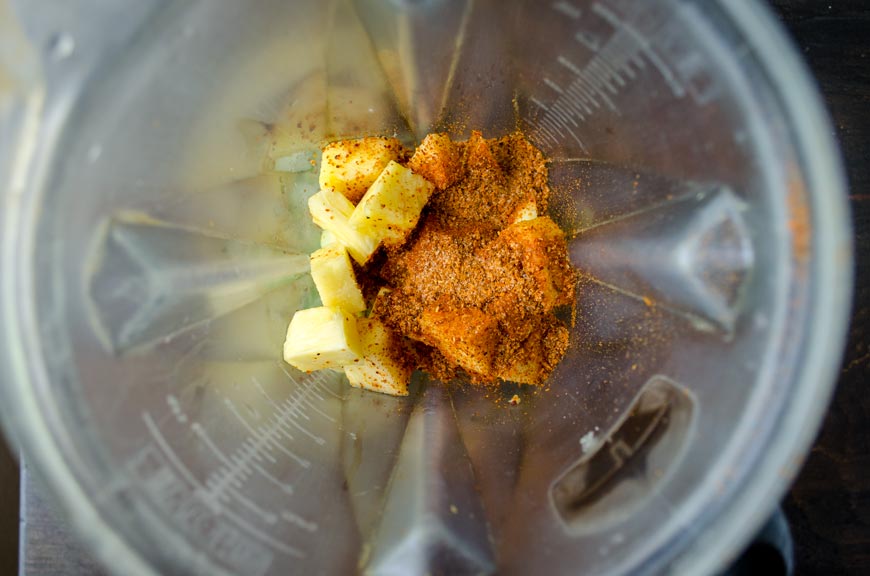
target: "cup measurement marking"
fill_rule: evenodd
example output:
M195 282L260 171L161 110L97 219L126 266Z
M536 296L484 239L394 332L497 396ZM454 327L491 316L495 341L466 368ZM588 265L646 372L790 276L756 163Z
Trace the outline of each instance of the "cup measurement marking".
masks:
M274 538L267 533L259 529L227 507L205 496L208 492L207 488L199 481L181 460L169 444L150 414L143 412L141 416L149 433L160 451L174 469L183 477L193 490L192 497L205 503L215 516L222 515L231 520L239 527L255 538L277 550L289 556L297 558L305 558L305 553Z
M267 546L246 534L230 522L225 521L195 495L168 463L166 458L152 442L129 459L126 467L138 483L152 498L153 502L188 533L198 535L203 546L218 560L233 567L234 571L255 576L262 576L272 564L275 556Z
M276 402L266 391L262 385L258 380L254 380L254 385L267 401L273 406L280 421L293 426L317 444L321 446L325 444L325 440L320 436L313 433L300 423L300 418L310 421L310 417L301 408L303 402L307 399L309 394L316 394L314 387L317 384L310 378L303 387L297 383L302 392L297 392L295 395L291 394L287 399L280 403ZM319 410L314 410L322 415L330 421L334 422L334 419L324 414ZM310 401L306 404L311 407Z
M262 451L264 455L269 453L265 451L271 447L278 450L291 459L295 461L304 468L309 468L311 464L308 460L301 457L289 450L274 437L280 429L280 422L285 416L278 413L276 420L266 428L255 429L244 419L231 402L225 400L225 403L238 418L250 435L243 445L243 449L242 456L246 462L250 459L251 455L258 454ZM271 463L277 463L273 456L269 455ZM246 444L252 447L244 450Z
M230 461L214 443L205 430L197 421L190 426L193 432L224 465L228 470L238 470L238 474L228 473L221 478L210 475L205 484L210 493L206 496L219 497L224 494L233 498L259 517L267 524L276 524L277 516L273 513L264 510L237 490L242 487L245 481L253 472L253 468L240 461Z
M536 97L530 97L529 101L543 112L539 117L525 118L540 138L557 147L563 139L570 137L577 143L584 154L590 153L576 132L580 122L585 122L604 106L619 116L621 112L615 101L622 91L638 78L638 72L645 69L648 62L657 70L675 97L682 98L686 95L686 89L671 69L654 50L648 38L602 3L594 3L589 11L612 27L609 38L603 39L598 30L576 29L573 38L593 55L584 66L579 66L564 53L556 56L556 63L570 72L573 78L567 85L561 85L545 76L541 82L556 94L549 104ZM550 7L560 15L582 24L586 13L567 2L555 2Z

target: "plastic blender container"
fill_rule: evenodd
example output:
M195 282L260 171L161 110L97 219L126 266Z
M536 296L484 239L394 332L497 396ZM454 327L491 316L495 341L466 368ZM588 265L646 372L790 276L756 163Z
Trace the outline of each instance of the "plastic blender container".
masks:
M119 574L221 574L712 573L734 557L776 504L800 466L829 400L844 338L851 283L850 235L842 175L829 124L806 72L768 10L751 1L620 0L531 2L408 0L205 2L71 0L65 3L3 2L0 167L2 182L2 407L6 429L50 487L77 532L107 568ZM304 201L316 190L319 147L323 140L394 133L410 145L435 129L463 139L473 128L492 138L520 129L549 157L554 217L569 234L571 259L581 272L571 349L542 390L512 385L486 389L434 383L417 374L408 399L352 390L336 373L303 375L281 361L281 341L292 312L317 303L304 256L319 244Z

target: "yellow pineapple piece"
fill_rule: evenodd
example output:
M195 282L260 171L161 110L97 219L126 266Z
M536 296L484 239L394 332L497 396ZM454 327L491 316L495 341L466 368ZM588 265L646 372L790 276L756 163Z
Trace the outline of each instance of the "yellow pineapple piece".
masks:
M315 224L321 228L332 233L339 243L343 245L354 259L362 266L366 263L377 248L378 242L371 236L359 232L349 223L349 219L354 210L353 204L341 194L327 189L323 189L309 198L308 203L310 213Z
M323 150L321 158L321 167L319 179L320 187L341 193L354 203L359 201L389 162L398 160L402 146L396 138L368 137L363 139L338 141L327 145Z
M408 168L432 182L439 189L447 188L463 175L462 159L459 150L446 134L433 133L427 135L419 145L408 163Z
M357 322L359 336L362 344L363 354L361 359L345 365L344 370L350 384L356 387L397 396L407 396L412 369L402 359L399 349L399 337L376 318L359 318Z
M340 308L325 306L297 311L290 322L284 346L284 361L298 369L307 372L330 368L338 368L361 358L363 350L359 339L355 316Z
M370 317L377 316L383 313L388 305L388 297L392 290L384 286L380 288L373 301L371 306L371 310L369 314Z
M338 242L334 234L328 230L322 230L320 241L321 248L323 248Z
M498 324L496 319L477 309L470 308L445 311L444 310L426 309L420 319L420 329L423 341L434 346L449 360L460 366L472 375L476 375L486 378L490 378L499 338Z
M567 256L563 232L548 216L542 216L533 219L517 222L500 231L497 242L507 245L515 257L520 261L524 275L530 278L535 284L535 290L530 296L542 305L545 313L556 306L572 304L574 297L574 287L576 276L567 261Z
M324 306L339 307L351 313L358 313L364 311L366 307L362 293L357 283L352 265L346 249L337 242L313 252L310 257L310 272Z
M379 243L383 242L386 246L397 246L402 244L407 236L416 226L422 210L434 189L434 185L424 178L395 162L391 161L384 169L359 202L349 220L350 224L362 234L372 237Z
M512 357L508 365L503 367L497 375L500 379L523 384L538 385L542 384L561 359L561 353L557 351L567 349L570 336L569 330L554 318L551 318L548 323L533 331Z
M538 217L537 205L534 199L530 199L529 201L518 206L512 217L511 223L515 223L533 220Z

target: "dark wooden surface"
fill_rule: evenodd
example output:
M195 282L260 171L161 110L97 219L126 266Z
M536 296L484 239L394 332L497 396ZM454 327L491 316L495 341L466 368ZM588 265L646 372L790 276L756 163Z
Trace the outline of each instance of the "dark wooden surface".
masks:
M19 474L17 464L5 443L0 438L0 575L11 575L16 573L18 544L19 495L18 491L19 483Z
M870 0L774 0L774 5L816 76L832 117L845 160L850 186L850 196L856 235L856 286L852 327L837 392L821 433L796 483L783 504L795 539L797 574L870 574L870 392L870 205ZM18 476L15 462L0 442L0 574L15 574L17 561L18 501Z
M820 435L797 481L783 504L794 536L797 574L870 574L870 227L870 0L777 0L775 6L814 73L827 103L844 158L850 186L850 199L855 230L856 284L850 335L836 394Z

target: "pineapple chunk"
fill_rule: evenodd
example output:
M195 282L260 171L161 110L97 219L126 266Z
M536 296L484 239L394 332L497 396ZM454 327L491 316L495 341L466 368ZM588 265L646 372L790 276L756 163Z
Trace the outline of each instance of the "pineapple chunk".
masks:
M444 134L433 133L426 136L417 148L408 163L408 168L432 182L439 189L446 189L462 176L463 170L462 162L458 147L452 143L448 135Z
M416 226L422 210L434 189L434 185L424 178L395 162L391 161L374 182L354 210L349 220L350 224L362 234L372 237L388 246L397 246L402 244L407 236Z
M337 243L337 239L333 233L328 230L323 230L321 234L320 243L321 248L329 246L335 243Z
M332 233L339 243L343 245L354 259L362 266L366 263L377 248L378 243L373 237L360 233L350 224L348 220L354 209L352 203L339 193L324 189L310 197L308 201L309 210L316 225Z
M347 140L330 143L323 150L321 160L321 168L319 180L320 187L341 193L351 201L355 203L359 201L389 162L397 160L402 146L396 138L369 137L356 140Z
M310 272L324 306L333 307L339 307L351 313L358 313L364 311L366 307L363 296L355 277L353 268L346 249L339 244L332 244L313 253L310 258Z
M500 337L497 320L477 309L471 308L463 310L441 311L434 309L425 310L420 319L420 329L423 337L423 341L438 348L447 359L460 366L471 374L487 378L492 376L493 363Z
M499 234L497 242L506 245L519 262L524 275L532 280L536 289L530 294L531 298L541 304L546 313L556 306L569 305L574 301L574 287L576 277L567 261L564 233L547 215L529 220L514 223L502 230Z
M537 205L534 199L532 199L527 202L519 206L514 213L511 223L515 223L532 220L538 217Z
M363 350L363 357L358 361L345 365L344 370L350 384L356 387L397 396L407 396L409 382L412 370L402 359L398 349L399 341L398 336L377 319L371 318L361 318L356 321Z
M508 366L503 367L501 371L497 374L500 379L523 384L538 385L542 384L561 358L561 354L557 351L567 349L570 336L568 329L557 320L551 319L549 323L532 332L512 358Z
M326 306L297 311L290 323L284 345L284 361L300 370L307 372L329 368L338 368L361 358L363 349L360 344L355 317L340 308Z
M375 316L382 315L386 310L389 305L388 297L392 290L386 287L381 287L376 295L372 304L370 313L368 314L370 317Z

